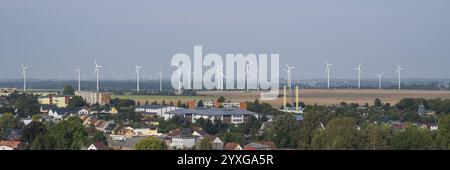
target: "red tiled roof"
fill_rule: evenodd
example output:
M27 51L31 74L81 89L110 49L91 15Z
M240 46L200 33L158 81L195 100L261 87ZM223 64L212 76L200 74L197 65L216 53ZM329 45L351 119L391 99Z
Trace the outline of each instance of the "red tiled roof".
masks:
M10 147L15 149L19 148L19 146L23 143L19 141L0 141L0 146L5 146Z

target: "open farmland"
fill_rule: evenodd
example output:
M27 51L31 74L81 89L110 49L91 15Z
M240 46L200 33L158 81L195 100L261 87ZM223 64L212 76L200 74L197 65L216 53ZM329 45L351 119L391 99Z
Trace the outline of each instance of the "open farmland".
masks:
M343 101L350 103L357 103L362 104L366 103L372 104L376 98L380 98L383 103L389 103L393 104L399 101L404 98L419 98L432 99L439 98L443 99L445 98L450 99L450 91L426 90L389 90L367 89L358 90L354 89L335 89L331 90L319 89L300 89L300 101L306 104L310 104L327 105L337 104ZM207 92L199 92L199 94L209 96L218 96L222 95L226 98L236 102L245 101L253 101L259 97L259 92L234 91L224 92L217 92L209 91ZM271 104L275 107L280 107L283 101L282 96L276 100L268 101L263 101ZM289 96L288 102L291 101Z

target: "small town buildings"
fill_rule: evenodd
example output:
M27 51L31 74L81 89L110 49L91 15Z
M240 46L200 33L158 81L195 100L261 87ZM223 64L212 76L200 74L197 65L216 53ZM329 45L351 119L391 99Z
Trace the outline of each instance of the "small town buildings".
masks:
M26 149L26 145L23 142L19 141L11 141L7 140L9 141L0 141L0 150L22 150Z
M101 111L101 113L116 114L118 114L119 111L117 111L119 110L114 107L110 107L110 108L105 109Z
M139 129L134 129L134 132L135 136L162 136L162 133L158 133L158 129L154 128L150 129L152 128L141 128Z
M218 119L225 123L230 124L241 124L247 121L252 116L257 116L257 114L253 112L242 109L230 108L224 109L226 108L196 108L194 109L181 109L170 111L163 115L164 119L167 120L175 116L180 116L184 118L188 121L194 123L199 119L202 118L206 120L213 120L211 121Z
M55 119L57 119L61 120L66 117L72 114L78 114L78 111L77 110L65 109L50 109L48 113L49 116Z
M40 97L38 98L38 102L43 105L56 105L58 107L63 108L67 107L68 104L71 98L70 96L55 96L49 95L51 96Z
M270 150L273 148L270 146L261 144L259 143L253 142L251 143L250 143L244 146L244 150Z
M131 138L127 138L124 140L112 140L111 138L107 138L108 147L114 150L134 150L134 147L137 143L146 138L147 137L133 137Z
M155 115L161 117L168 112L171 111L179 109L181 109L181 108L173 106L163 105L145 105L141 106L137 106L135 110L135 112L143 113L146 114L150 114Z
M170 149L181 150L186 150L193 149L195 145L196 141L194 137L172 137L171 140L171 142L169 146Z
M240 144L236 143L227 143L224 145L224 149L222 150L243 150L243 149Z
M104 143L100 142L97 142L92 144L86 149L89 150L109 150L109 149Z
M200 140L204 139L204 138L209 136L209 134L205 131L203 129L199 128L199 129L193 131L192 134L193 137L196 137Z
M42 104L40 106L40 112L43 113L47 113L52 109L54 110L59 109L56 105Z
M224 144L222 140L218 137L216 137L212 142L212 149L215 150L223 150Z
M0 88L0 96L4 96L5 97L10 95L16 91L16 88Z
M80 91L76 91L75 94L77 96L79 96L83 98L83 100L85 100L87 104L96 104L103 105L110 104L111 100L110 95L110 93L100 92Z

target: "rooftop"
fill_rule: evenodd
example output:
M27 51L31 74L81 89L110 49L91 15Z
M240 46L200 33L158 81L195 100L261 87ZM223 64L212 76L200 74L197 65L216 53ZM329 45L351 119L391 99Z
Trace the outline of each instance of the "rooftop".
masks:
M250 111L238 109L236 108L198 108L194 109L182 109L174 110L167 113L170 114L179 115L188 114L192 114L203 115L214 116L233 115L256 115L256 113Z

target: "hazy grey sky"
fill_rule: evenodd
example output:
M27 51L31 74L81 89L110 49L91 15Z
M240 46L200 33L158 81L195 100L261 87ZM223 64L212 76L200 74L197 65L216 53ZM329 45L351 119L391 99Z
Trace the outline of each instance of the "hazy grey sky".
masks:
M104 66L103 73L106 78L134 78L134 61L145 67L142 71L144 78L153 75L162 67L166 76L174 70L170 65L170 58L177 53L193 54L193 45L202 45L205 53L213 52L223 55L227 53L279 53L283 64L288 63L297 67L293 75L295 79L325 78L324 59L334 64L332 76L342 78L356 78L357 73L352 68L363 61L363 78L375 78L375 73L384 72L387 78L395 76L394 67L397 59L407 70L402 73L405 78L450 78L450 0L319 0L301 1L225 0L164 0L158 1L138 0L78 0L74 1L56 0L24 1L12 0L0 0L0 79L21 78L20 63L28 65L30 69L29 74L30 78L74 78L76 65L81 65L82 72L90 79L94 78L94 58Z

